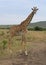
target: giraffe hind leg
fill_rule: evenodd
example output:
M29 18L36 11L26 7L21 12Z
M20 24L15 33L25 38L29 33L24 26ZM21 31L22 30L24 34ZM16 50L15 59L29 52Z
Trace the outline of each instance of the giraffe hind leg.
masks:
M14 33L10 32L9 41L9 50L11 48L12 40L14 36Z

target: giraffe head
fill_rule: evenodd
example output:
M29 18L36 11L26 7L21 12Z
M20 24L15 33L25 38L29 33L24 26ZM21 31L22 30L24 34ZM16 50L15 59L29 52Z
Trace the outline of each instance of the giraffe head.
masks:
M36 13L38 9L37 7L33 7L32 9L34 13Z

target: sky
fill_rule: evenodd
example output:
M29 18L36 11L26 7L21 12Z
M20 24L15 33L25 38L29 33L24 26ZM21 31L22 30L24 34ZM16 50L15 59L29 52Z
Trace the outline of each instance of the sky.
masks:
M0 0L0 25L9 25L16 24L14 25L19 24L24 20L25 20L28 15L32 12L31 8L35 6L37 6L39 10L37 12L34 16L31 22L32 23L40 21L46 21L46 0Z

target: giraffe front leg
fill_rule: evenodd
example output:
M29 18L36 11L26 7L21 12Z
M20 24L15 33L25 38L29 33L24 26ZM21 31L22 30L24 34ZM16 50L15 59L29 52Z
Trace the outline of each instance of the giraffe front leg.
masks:
M24 51L25 55L28 55L26 45L26 33L24 31L22 34L22 44L21 42L22 46L22 47Z

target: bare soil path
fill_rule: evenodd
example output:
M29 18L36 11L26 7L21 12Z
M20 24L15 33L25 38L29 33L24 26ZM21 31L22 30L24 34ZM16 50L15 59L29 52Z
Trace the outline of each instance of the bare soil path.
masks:
M30 42L29 43L31 46L31 47L28 51L28 56L26 56L23 52L22 54L18 53L17 54L14 58L13 56L9 58L0 59L0 65L46 65L46 43L35 43L31 42L33 43ZM30 44L30 43L31 43L32 44Z

